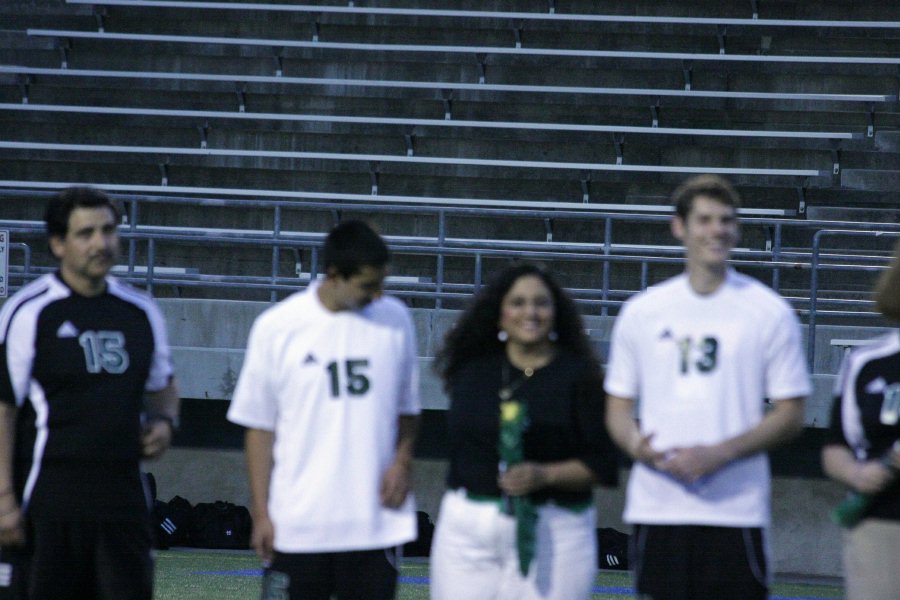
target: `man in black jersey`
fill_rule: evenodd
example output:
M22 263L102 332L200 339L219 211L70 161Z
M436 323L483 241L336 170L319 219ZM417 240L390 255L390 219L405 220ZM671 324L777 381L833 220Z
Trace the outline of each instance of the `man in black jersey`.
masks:
M179 408L163 318L150 297L108 275L118 254L118 209L104 193L90 188L69 188L52 198L45 215L50 250L59 261L59 271L43 276L21 288L0 310L0 528L1 562L8 563L10 555L18 555L11 584L16 597L44 600L76 599L151 600L153 576L148 501L140 474L140 459L158 457L169 445Z

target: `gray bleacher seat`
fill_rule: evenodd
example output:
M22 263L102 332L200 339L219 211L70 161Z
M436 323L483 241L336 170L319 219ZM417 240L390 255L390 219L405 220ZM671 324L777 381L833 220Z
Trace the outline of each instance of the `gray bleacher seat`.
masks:
M377 88L403 90L425 90L474 93L493 93L643 97L677 99L753 100L771 102L771 110L778 110L779 103L790 102L892 103L898 100L898 94L793 92L775 92L637 87L601 87L586 85L547 85L472 83L447 81L430 81L310 77L266 75L180 72L32 67L17 65L0 65L0 74L18 75L35 79L48 76L68 78L88 78L217 83L229 85L233 91L234 84L263 84Z
M752 167L724 167L708 165L663 165L520 160L495 159L472 157L360 154L246 149L234 148L196 148L165 146L148 146L93 144L73 144L6 140L0 142L0 147L9 150L58 152L63 153L106 153L119 154L210 157L241 157L267 159L308 159L312 160L417 164L505 168L568 170L583 171L613 171L647 173L671 173L684 175L710 173L725 175L734 175L786 177L808 177L831 176L831 170Z
M372 125L395 125L408 127L510 129L520 130L636 134L654 136L669 136L673 135L733 138L759 138L838 141L843 140L860 140L865 135L861 132L747 129L713 129L709 128L612 125L579 123L537 122L452 119L435 119L357 115L270 113L181 109L160 109L143 107L55 105L0 103L0 110L23 112L71 114L87 114L113 116L163 117L173 119L208 119L343 124Z
M593 23L628 23L666 25L710 25L739 26L755 28L823 28L844 29L849 28L868 29L900 29L900 22L885 20L837 20L793 18L759 18L758 13L742 18L720 16L714 17L655 15L564 13L551 10L547 12L502 10L468 10L453 8L429 8L358 6L351 3L345 6L335 6L238 2L225 2L189 0L65 0L69 5L116 6L134 8L167 8L241 11L245 12L330 14L351 15L373 15L419 17L448 17L466 19L488 19Z
M600 212L643 214L669 214L673 212L671 204L617 204L551 201L526 201L511 199L484 198L398 196L290 190L255 189L249 188L195 187L165 185L137 184L120 184L109 182L0 180L0 190L58 190L75 185L95 185L111 193L147 195L172 194L188 194L193 196L192 200L202 206L218 204L208 198L234 197L238 198L275 199L328 202L350 202L367 203L376 202L389 205L466 207L480 209L503 208L508 209L569 211L585 213ZM739 213L745 217L786 217L795 216L795 211L785 209L742 207Z
M426 53L457 54L469 56L486 55L549 58L568 57L573 58L657 61L689 61L693 63L755 63L778 64L877 65L900 66L900 57L851 55L803 55L739 54L692 52L664 52L571 48L544 48L465 45L407 44L313 41L290 39L269 39L234 36L230 37L191 35L174 35L143 33L46 29L31 28L26 31L29 36L51 37L69 40L78 39L155 43L250 46L284 49L288 48L343 51L370 53Z

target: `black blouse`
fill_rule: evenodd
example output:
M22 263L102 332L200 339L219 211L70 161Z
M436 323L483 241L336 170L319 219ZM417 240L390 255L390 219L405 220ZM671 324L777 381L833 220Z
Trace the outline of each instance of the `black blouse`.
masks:
M584 359L564 349L547 365L526 379L524 373L512 366L503 354L480 357L463 366L455 377L450 390L451 402L448 417L450 467L447 482L449 488L462 487L475 494L499 497L498 477L499 391L504 385L504 371L508 379L506 383L516 387L512 397L527 404L530 423L523 436L525 459L536 462L555 462L574 458L582 461L595 475L602 485L616 485L618 475L616 453L604 426L604 397L601 380ZM575 491L546 488L531 494L533 502L541 503L551 500L563 503L583 502L592 500L591 490Z

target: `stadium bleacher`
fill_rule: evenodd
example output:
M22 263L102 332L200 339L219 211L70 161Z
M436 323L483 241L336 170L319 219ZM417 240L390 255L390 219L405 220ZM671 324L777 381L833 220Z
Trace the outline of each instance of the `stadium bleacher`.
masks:
M663 213L670 188L689 172L718 172L732 177L755 216L804 217L808 209L848 204L879 212L890 222L896 146L898 26L890 10L842 13L839 7L813 9L793 4L756 6L703 2L685 13L677 4L625 11L613 3L486 5L460 2L422 8L389 4L375 6L143 0L87 1L16 0L2 9L9 18L0 63L3 164L10 189L45 182L92 182L123 191L228 196L238 190L263 198L474 206ZM235 217L159 204L154 219L164 224L216 230ZM242 264L240 276L268 270L268 250ZM782 244L801 256L810 236L789 232ZM620 243L653 247L637 225ZM583 267L564 273L576 289L585 279ZM596 243L575 230L565 243ZM397 222L397 229L415 227L414 220ZM490 225L475 228L491 240Z
M571 6L572 14L533 10L487 11L453 7L424 10L399 7L321 7L286 4L126 2L73 3L66 30L23 26L22 48L10 54L30 54L29 67L48 70L15 73L31 104L47 92L65 93L53 79L88 81L96 77L129 78L124 84L147 89L140 106L118 103L117 108L152 109L158 91L167 105L177 101L157 76L169 76L172 88L187 88L181 107L188 111L203 101L193 89L216 89L204 103L241 112L295 113L300 101L328 103L327 112L352 117L429 114L431 120L488 121L467 117L489 115L491 121L508 123L501 133L462 126L452 128L405 124L407 131L376 134L377 122L342 123L311 120L305 131L278 121L280 135L220 121L207 128L206 148L277 147L330 143L345 148L363 131L369 144L419 158L466 156L491 160L623 165L612 173L569 176L542 186L546 176L510 175L490 177L470 164L454 170L463 176L449 177L435 167L415 171L390 165L359 165L322 176L322 186L352 183L365 190L377 178L379 192L406 196L397 188L411 188L420 196L437 197L453 184L508 189L510 198L576 200L584 197L585 182L590 181L589 201L607 203L632 195L638 205L643 194L634 188L658 186L648 194L662 197L680 167L739 169L761 176L747 179L748 186L772 204L796 206L796 187L805 189L805 204L834 187L828 176L785 182L764 178L774 170L830 173L852 153L867 148L858 138L874 134L874 122L886 119L875 105L896 103L896 90L880 85L895 58L888 52L860 53L855 45L861 27L890 39L895 29L886 18L859 24L837 19L754 19L745 11L716 7L717 16L605 15ZM609 126L656 126L661 132L651 136L634 131L546 131L527 124L551 126L567 113L572 126L596 124L583 102L585 93L604 110ZM810 142L804 135L820 133L821 122L840 125L856 139ZM818 38L827 30L837 42L811 54L803 37L792 45L785 31ZM790 137L749 138L746 134L702 136L701 129L790 132ZM138 36L182 36L192 33L196 44L140 43ZM621 173L642 165L671 169L661 176L634 177ZM315 36L298 40L298 23L319 23ZM801 129L815 112L831 110L829 119ZM600 26L610 48L596 48L598 37L587 35ZM792 115L769 123L751 122L783 111ZM156 176L158 165L132 173L133 178ZM576 53L570 57L534 56L542 50ZM370 112L334 110L344 102L351 108L370 104ZM177 163L170 161L168 183L178 183ZM294 56L281 40L306 46ZM565 160L535 161L538 149L541 155L553 154ZM186 128L193 143L203 121ZM834 77L817 77L825 60ZM278 111L261 110L275 100L283 104ZM567 151L597 158L577 162ZM490 48L510 54L498 63ZM540 110L545 121L522 118ZM472 64L472 56L486 55L480 66ZM381 44L394 50L374 51L368 46ZM429 52L437 44L455 51ZM84 89L74 88L71 97L85 96ZM534 69L533 59L553 68ZM687 42L690 52L671 52ZM317 89L289 90L300 83ZM761 38L776 40L762 50ZM150 70L148 64L171 67Z

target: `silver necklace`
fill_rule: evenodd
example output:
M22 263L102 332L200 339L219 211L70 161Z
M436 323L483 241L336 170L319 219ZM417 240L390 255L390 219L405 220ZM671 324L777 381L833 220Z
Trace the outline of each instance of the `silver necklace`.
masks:
M502 385L498 393L501 401L505 402L511 400L514 394L519 388L523 384L531 378L534 373L534 369L530 367L523 369L523 376L510 384L509 378L510 376L510 364L508 360L504 359L501 367Z

